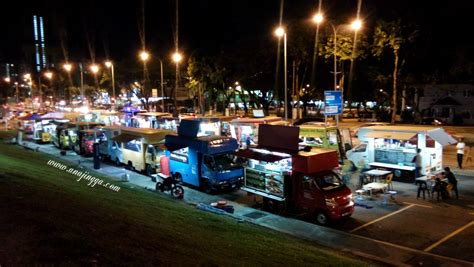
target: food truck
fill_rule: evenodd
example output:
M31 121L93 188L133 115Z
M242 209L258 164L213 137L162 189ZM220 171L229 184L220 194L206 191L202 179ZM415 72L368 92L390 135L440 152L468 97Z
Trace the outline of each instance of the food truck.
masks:
M120 134L111 139L121 144L120 146L122 153L122 158L118 157L121 163L127 165L129 169L133 169L145 173L149 176L160 170L160 159L166 153L162 142L166 135L172 134L173 132L168 130L145 128L137 128L123 127Z
M78 152L81 152L80 143L78 137L79 132L83 130L93 129L98 126L102 125L101 123L93 122L69 122L56 128L56 133L53 137L53 144L62 149L74 149Z
M332 149L337 150L340 160L344 160L346 157L346 150L350 150L352 147L352 142L349 131L348 129L341 130L334 126L312 125L310 124L306 125L304 124L299 126L300 128L300 145L305 145L313 147L322 148L328 148Z
M264 208L274 211L284 209L292 213L299 214L303 213L309 218L319 224L325 225L330 222L351 216L354 210L351 191L342 181L337 173L332 170L339 166L337 150L306 147L304 150L300 150L298 137L300 128L291 126L259 125L259 136L260 143L257 148L243 149L238 151L236 155L247 160L247 164L245 168L244 184L241 189L263 197Z
M204 117L197 117L196 119L200 121L200 128L198 134L198 136L216 135L229 136L230 136L230 122L236 117L230 116L206 116Z
M361 128L359 134L360 144L347 152L348 159L355 163L360 168L366 167L381 168L393 171L395 180L407 182L413 182L415 178L415 171L416 167L413 159L417 153L417 149L421 149L422 166L426 167L421 169L420 175L425 175L441 171L442 167L443 146L457 143L457 141L443 130L443 128L436 127L412 126L373 126Z
M138 113L131 119L132 121L132 125L136 126L138 128L159 128L159 126L158 125L161 117L168 117L172 115L170 113L156 112L140 112L142 113Z
M231 136L236 139L241 147L245 147L246 141L249 137L251 139L251 143L258 144L258 126L261 124L287 124L281 117L267 116L268 117L254 118L238 118L231 121L230 124L231 125L230 130Z
M110 126L103 126L98 128L102 133L101 137L99 141L99 153L103 161L108 160L114 162L119 166L123 160L122 153L121 144L112 139L117 136L121 133L121 129L126 127L116 125Z
M99 142L99 141L102 137L103 133L98 129L83 129L85 130L81 130L74 132L76 133L76 137L74 141L75 141L73 145L73 149L77 154L86 156L91 155L94 153L93 146L93 144Z
M199 129L199 121L191 120L183 120L178 128L178 135L167 135L165 143L169 160L169 166L170 174L174 176L176 180L199 188L205 192L210 193L225 189L237 189L241 184L243 177L243 170L242 166L234 161L233 154L238 148L238 144L236 139L228 137L216 136L197 136Z

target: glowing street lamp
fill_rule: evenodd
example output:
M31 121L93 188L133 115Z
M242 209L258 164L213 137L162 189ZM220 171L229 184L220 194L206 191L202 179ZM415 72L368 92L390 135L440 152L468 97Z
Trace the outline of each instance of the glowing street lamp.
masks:
M320 13L318 13L314 15L313 18L313 22L317 24L320 24L324 19L323 15Z
M11 80L10 77L5 77L4 80L5 82L10 83Z
M97 74L99 70L99 66L95 64L94 64L90 66L90 69L95 76Z
M70 72L72 69L72 65L68 63L65 63L63 66L64 69L68 72Z
M179 63L182 61L183 57L177 50L174 54L173 52L172 59L174 63L175 61L176 66L175 79L175 85L174 96L174 100L175 112L177 112L177 97L178 83L179 67Z
M49 71L47 72L46 73L45 71L44 76L50 80L52 79L53 75L53 73Z
M356 31L360 29L362 26L362 21L358 19L354 20L351 24L351 28Z
M275 31L275 35L280 38L283 37L284 39L284 106L285 120L288 120L288 116L287 97L287 35L285 31L282 27L278 27Z
M149 59L150 58L150 54L146 51L145 52L144 50L139 53L140 60L144 61L143 62L143 78L142 93L146 95L145 92L145 87L147 79L146 80L147 76L146 74L147 72L147 68L146 63Z

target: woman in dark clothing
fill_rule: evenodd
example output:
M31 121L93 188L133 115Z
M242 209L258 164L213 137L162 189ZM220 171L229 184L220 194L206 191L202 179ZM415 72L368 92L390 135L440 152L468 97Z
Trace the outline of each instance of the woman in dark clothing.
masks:
M446 177L448 180L449 185L451 185L451 190L454 191L456 195L456 199L458 199L458 193L457 184L458 184L457 180L454 175L451 171L449 167L445 167L445 171Z

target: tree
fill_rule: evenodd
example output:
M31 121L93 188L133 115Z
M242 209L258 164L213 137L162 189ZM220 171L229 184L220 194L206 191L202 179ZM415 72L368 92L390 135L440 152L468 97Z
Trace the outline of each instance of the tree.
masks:
M416 37L417 31L403 25L400 19L388 22L379 21L376 26L374 34L374 41L372 49L373 54L377 57L380 57L385 50L389 49L393 52L394 58L394 64L392 77L393 81L392 86L392 106L391 123L395 123L397 111L398 94L397 85L397 80L399 73L399 67L400 51L407 42L413 42Z

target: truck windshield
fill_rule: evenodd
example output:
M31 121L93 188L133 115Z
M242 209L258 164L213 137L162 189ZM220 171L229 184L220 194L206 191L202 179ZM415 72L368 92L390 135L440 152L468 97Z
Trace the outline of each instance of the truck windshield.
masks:
M340 178L334 173L327 173L323 175L315 178L316 184L317 182L318 187L325 191L333 190L339 188L343 187L344 185Z
M217 168L217 170L229 170L241 168L240 164L234 162L234 160L233 155L225 154L220 154L222 155L218 155L214 156L215 165Z
M95 141L95 134L84 134L83 139L87 141Z

